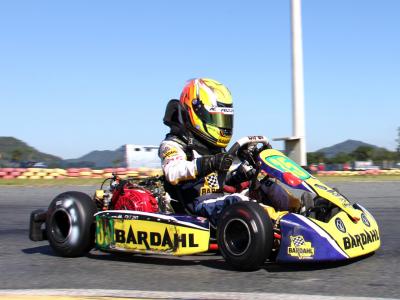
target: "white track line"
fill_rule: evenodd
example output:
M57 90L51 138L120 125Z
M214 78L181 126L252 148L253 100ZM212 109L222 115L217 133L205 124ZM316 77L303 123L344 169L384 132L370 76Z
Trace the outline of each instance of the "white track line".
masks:
M117 290L95 289L84 290L82 289L28 289L6 290L0 290L0 298L7 296L63 296L86 297L103 297L126 298L168 299L211 299L226 300L236 299L240 300L244 299L259 300L263 299L274 300L351 300L399 300L400 298L395 299L391 298L362 297L344 296L330 296L316 295L294 294L270 293L251 293L229 292L184 292L150 291L128 290Z

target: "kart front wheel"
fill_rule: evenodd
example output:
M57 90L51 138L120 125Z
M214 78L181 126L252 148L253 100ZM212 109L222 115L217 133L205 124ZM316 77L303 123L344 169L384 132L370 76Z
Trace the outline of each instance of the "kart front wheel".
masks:
M57 254L66 257L75 257L84 255L90 251L94 246L95 232L94 215L97 211L96 206L91 197L86 194L79 192L66 192L57 196L51 203L47 212L46 229L48 239L51 247Z
M217 232L218 245L222 255L225 258L226 262L236 269L246 271L257 270L264 263L271 253L273 245L273 232L272 223L267 212L256 202L243 201L228 206L221 214L218 225Z

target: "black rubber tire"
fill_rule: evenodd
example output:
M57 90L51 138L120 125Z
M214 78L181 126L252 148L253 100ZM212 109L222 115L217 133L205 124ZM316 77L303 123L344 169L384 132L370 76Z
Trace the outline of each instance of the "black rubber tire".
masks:
M270 255L273 247L273 231L271 219L266 211L256 202L242 201L231 205L224 209L220 217L217 230L217 238L220 251L227 263L237 270L246 271L258 270Z
M93 248L95 240L95 228L94 215L97 211L96 203L85 193L72 191L60 194L50 204L46 221L46 226L47 236L51 247L58 255L66 257L76 257L85 255Z

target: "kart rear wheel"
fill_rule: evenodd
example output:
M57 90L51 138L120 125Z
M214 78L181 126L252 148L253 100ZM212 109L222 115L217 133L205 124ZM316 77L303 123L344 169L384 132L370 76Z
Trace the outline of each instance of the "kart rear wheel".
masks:
M222 255L225 258L226 262L236 269L246 271L257 270L264 263L271 253L273 245L273 231L271 219L268 214L258 203L254 202L243 201L228 206L221 214L218 225L217 232L218 245Z
M46 226L47 236L51 247L57 254L66 257L78 257L86 254L93 248L95 239L95 230L94 215L97 211L96 206L91 197L86 194L79 192L66 192L57 196L51 203L48 210L46 222Z

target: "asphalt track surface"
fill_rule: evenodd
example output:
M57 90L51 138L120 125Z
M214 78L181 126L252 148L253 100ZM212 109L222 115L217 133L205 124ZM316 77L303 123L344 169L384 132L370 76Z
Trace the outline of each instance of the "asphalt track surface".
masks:
M46 242L31 242L28 237L29 215L32 210L47 207L52 198L59 193L69 190L78 190L92 194L96 187L0 187L0 290L11 289L98 289L181 292L202 292L275 293L382 298L400 298L400 182L360 182L358 183L338 183L332 184L353 201L359 203L370 210L380 225L382 246L376 253L368 257L344 263L327 264L287 265L268 263L260 270L253 272L238 272L231 269L219 255L211 254L179 257L105 254L94 250L85 257L77 258L64 258L56 256Z

